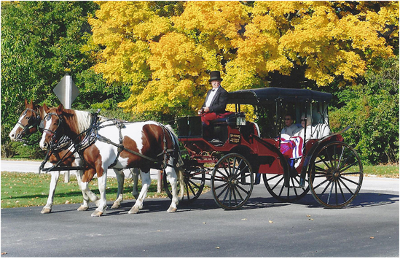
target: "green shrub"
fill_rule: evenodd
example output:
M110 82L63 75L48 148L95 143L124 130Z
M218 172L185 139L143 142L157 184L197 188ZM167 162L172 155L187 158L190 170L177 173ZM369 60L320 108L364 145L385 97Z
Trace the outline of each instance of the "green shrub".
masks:
M368 70L365 76L365 84L360 84L351 88L345 89L335 94L339 100L340 108L332 108L330 115L331 129L336 132L349 125L353 128L343 134L345 141L355 146L363 161L368 164L391 163L398 163L399 155L399 73L399 64L398 59L382 60L381 70L377 71Z

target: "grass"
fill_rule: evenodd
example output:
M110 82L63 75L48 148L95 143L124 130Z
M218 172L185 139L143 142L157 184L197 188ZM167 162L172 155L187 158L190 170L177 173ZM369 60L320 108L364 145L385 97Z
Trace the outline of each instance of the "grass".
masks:
M1 208L27 207L30 206L43 206L46 204L49 191L49 185L51 176L48 174L24 173L10 172L1 172ZM79 189L75 175L70 177L70 182L65 183L61 175L56 188L53 204L78 203L82 203L82 193ZM116 199L116 195L118 188L117 180L114 178L107 178L107 201L113 201ZM155 180L153 180L147 195L148 198L163 198L167 196L164 192L160 193L157 193L157 184ZM132 179L126 179L124 186L124 199L134 199L131 193L132 189ZM95 193L99 195L97 179L93 179L89 184L89 188ZM141 183L139 179L139 191L141 187Z
M394 164L392 165L375 165L377 166L369 165L365 165L363 166L364 172L364 176L373 176L389 178L399 178L399 166L398 164Z

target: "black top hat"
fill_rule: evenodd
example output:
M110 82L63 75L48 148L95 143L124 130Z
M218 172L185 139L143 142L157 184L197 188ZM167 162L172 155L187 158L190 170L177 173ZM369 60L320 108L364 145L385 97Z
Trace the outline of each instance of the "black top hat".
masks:
M210 73L210 77L209 82L213 81L214 80L222 81L222 78L220 76L220 71L211 71Z

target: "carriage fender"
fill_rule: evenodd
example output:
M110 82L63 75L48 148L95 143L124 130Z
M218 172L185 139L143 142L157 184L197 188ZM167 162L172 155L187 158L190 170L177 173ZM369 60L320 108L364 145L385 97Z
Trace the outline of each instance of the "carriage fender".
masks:
M309 171L310 163L311 159L316 151L317 150L322 146L323 146L330 142L336 141L340 141L341 142L344 140L341 134L344 130L341 132L329 135L324 137L318 141L314 143L310 150L308 151L306 156L304 159L304 161L300 177L302 178L300 179L305 179L305 174ZM349 128L347 126L346 130Z

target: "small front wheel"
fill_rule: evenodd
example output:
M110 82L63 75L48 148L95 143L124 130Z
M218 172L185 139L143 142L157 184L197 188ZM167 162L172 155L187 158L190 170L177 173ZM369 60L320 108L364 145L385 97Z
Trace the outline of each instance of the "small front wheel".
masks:
M341 208L349 204L356 196L359 192L363 181L363 167L360 159L356 151L347 144L343 142L331 142L321 147L312 157L309 171L310 175L309 184L311 192L317 202L328 208Z
M214 199L217 204L224 209L237 209L243 206L249 199L253 189L254 180L251 166L248 160L240 154L234 153L230 153L221 158L216 164L213 171L211 181L211 185Z
M190 203L195 200L200 196L205 185L205 169L201 166L197 166L195 167L191 167L183 171L178 175L181 177L178 181L178 197L181 202L186 203ZM163 182L164 188L168 196L168 197L172 199L171 188L169 183L165 175L163 175Z
M282 202L291 202L289 203L295 202L299 200L305 196L309 190L308 183L307 179L305 179L305 186L300 186L300 175L296 173L296 174L290 177L288 186L285 186L284 181L284 174L263 174L263 180L266 187L269 193L276 199Z

